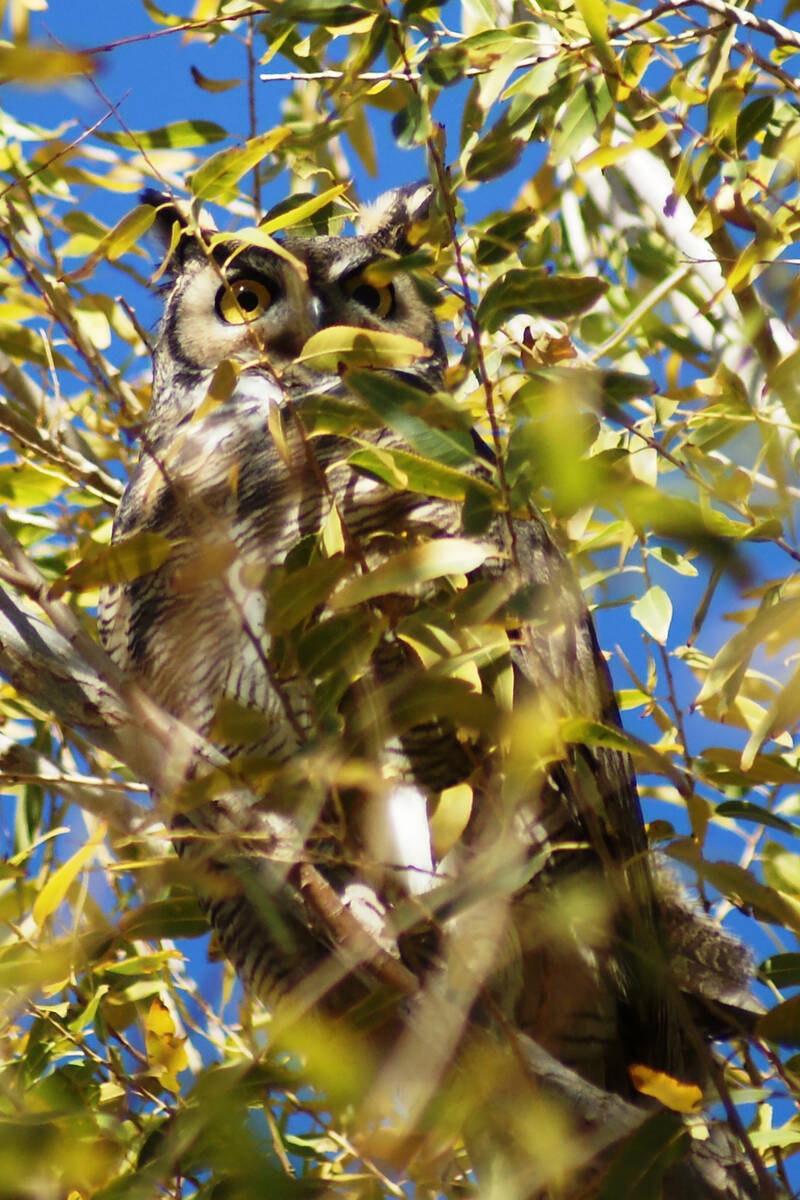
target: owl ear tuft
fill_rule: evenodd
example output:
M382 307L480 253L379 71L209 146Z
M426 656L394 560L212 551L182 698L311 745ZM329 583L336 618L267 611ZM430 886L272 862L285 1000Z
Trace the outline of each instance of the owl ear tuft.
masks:
M198 240L216 232L216 226L209 214L202 210L197 213L191 201L176 201L171 195L153 188L146 188L140 194L140 203L154 207L156 211L152 232L165 254L167 269L170 263L180 264L193 252L199 252Z
M385 192L372 203L361 207L357 224L357 234L371 238L382 248L390 249L403 254L420 240L413 237L413 227L426 221L431 211L434 191L429 181L419 181Z

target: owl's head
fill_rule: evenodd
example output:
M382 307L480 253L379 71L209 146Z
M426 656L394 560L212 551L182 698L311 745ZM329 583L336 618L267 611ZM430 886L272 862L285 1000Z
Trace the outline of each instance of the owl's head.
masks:
M154 399L158 405L158 391L202 384L226 358L260 371L289 389L299 380L307 387L315 382L294 366L307 339L316 331L335 324L402 334L418 339L430 352L416 372L422 385L437 387L447 359L436 320L413 278L398 261L410 250L412 237L430 206L431 188L420 184L390 191L362 211L355 236L288 237L278 243L253 235L223 235L193 220L167 196L149 189L141 199L157 208L155 230L167 254L164 314L157 343Z

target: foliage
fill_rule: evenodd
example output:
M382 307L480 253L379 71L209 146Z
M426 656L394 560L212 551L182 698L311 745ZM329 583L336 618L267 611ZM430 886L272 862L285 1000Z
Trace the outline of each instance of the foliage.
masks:
M143 182L178 189L253 225L273 199L260 232L339 226L351 210L351 176L383 176L393 149L374 135L390 117L392 137L436 184L441 209L434 256L412 264L436 285L441 318L452 323L451 382L456 398L445 437L433 438L424 411L402 429L422 459L364 457L362 469L474 505L475 523L493 499L465 486L457 436L473 420L503 452L505 498L513 506L533 492L571 552L614 656L655 842L697 877L719 920L736 907L768 984L763 1053L731 1057L726 1074L730 1103L739 1107L753 1153L782 1175L800 1141L793 1049L800 1045L798 927L800 780L797 562L798 296L791 254L797 236L800 93L795 79L800 37L779 22L717 0L645 10L601 0L467 0L445 7L378 0L198 0L173 15L143 0L141 63L155 34L170 41L177 73L199 48L241 47L242 80L193 72L197 113L223 92L245 113L246 137L190 115L150 130L130 130L116 111L80 134L69 122L46 129L15 117L12 89L0 115L0 235L8 252L0 270L0 495L5 503L2 578L20 609L0 604L0 747L8 854L0 869L4 1049L0 1082L0 1195L93 1197L468 1195L465 1155L445 1103L425 1138L386 1153L378 1131L359 1141L359 1058L332 1058L311 1027L287 1050L223 968L210 973L197 940L206 927L146 797L149 760L142 733L140 770L118 763L118 745L69 724L73 677L46 680L44 650L21 651L19 612L37 615L89 664L97 586L113 574L142 568L103 552L149 396L143 238L153 214L135 202ZM56 90L66 74L102 83L101 61L121 48L58 50L28 35L41 2L10 0L0 72L17 85ZM642 1195L637 1154L667 1162L675 1124L662 1120L609 1168L608 1194ZM326 341L308 353L350 357L352 385L367 408L375 402L355 347ZM560 1129L546 1124L529 1131L532 1159L564 1153ZM283 601L294 604L302 581L310 610L335 582L307 570ZM265 88L275 122L259 129L253 103ZM272 618L281 630L280 579ZM152 541L126 553L158 555Z

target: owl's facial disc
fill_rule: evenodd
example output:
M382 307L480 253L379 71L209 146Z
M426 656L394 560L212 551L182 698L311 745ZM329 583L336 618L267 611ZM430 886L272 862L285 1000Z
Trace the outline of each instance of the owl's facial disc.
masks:
M230 267L204 255L195 257L179 280L170 302L170 314L166 324L171 329L170 352L194 370L213 370L224 358L252 364L262 361L278 374L297 357L304 342L316 326L307 287L291 266L261 251L258 255L240 254Z

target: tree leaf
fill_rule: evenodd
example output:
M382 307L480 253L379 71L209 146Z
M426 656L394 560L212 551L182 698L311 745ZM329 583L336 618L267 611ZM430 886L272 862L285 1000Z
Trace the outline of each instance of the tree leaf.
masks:
M68 570L65 577L55 582L50 589L51 597L57 597L69 591L79 592L133 580L158 569L168 558L172 551L172 543L163 534L142 530L109 546L91 545L82 559Z
M667 593L659 586L652 586L637 600L631 606L631 614L635 619L655 641L662 645L666 644L672 617L672 603Z
M756 1027L757 1036L779 1044L794 1047L800 1047L800 996L794 996L777 1005L758 1020Z
M606 292L608 285L603 279L590 276L547 276L536 270L516 268L509 271L490 285L477 308L477 322L489 333L495 333L504 321L515 315L538 315L554 319L559 319L577 315L591 308Z
M687 1114L699 1112L703 1105L703 1095L701 1090L696 1084L684 1083L668 1074L653 1069L643 1064L634 1064L628 1067L629 1076L636 1090L642 1094L658 1099L664 1106L674 1112Z
M201 200L223 202L234 198L236 185L242 176L262 162L264 158L280 145L290 135L287 128L281 126L250 139L242 146L230 148L220 151L209 158L187 180L194 196Z
M476 569L483 563L490 552L489 548L465 539L453 537L434 539L388 558L368 574L357 576L344 585L331 599L331 607L336 610L350 607L376 597L394 592L404 593L415 589L421 584L447 575L467 573Z
M14 46L0 45L0 82L12 81L19 85L39 88L49 86L73 75L92 75L96 68L96 62L89 54L39 45L18 43Z
M126 149L178 149L209 145L224 139L228 135L224 128L212 122L201 120L184 120L151 130L122 132L112 131L99 131L97 135L101 140Z
M207 92L217 94L231 90L241 85L242 80L238 78L220 79L213 79L208 77L201 73L199 69L191 64L190 71L193 80L198 87Z
M276 231L291 227L303 222L336 199L347 191L347 185L340 184L331 187L319 194L287 208L282 206L280 214L261 223L258 228L262 233L271 234Z
M314 333L305 343L297 361L307 363L319 371L337 372L342 364L350 366L392 367L398 368L411 365L419 358L430 357L431 350L416 339L400 334L356 328L351 326L334 325Z
M790 822L760 805L742 800L732 800L723 802L717 805L715 811L719 816L751 822L771 827L795 836L800 836L800 826L795 826Z
M667 1169L685 1154L689 1135L678 1114L666 1110L656 1113L645 1121L640 1128L625 1141L612 1160L605 1172L596 1193L597 1200L661 1200L663 1178Z
M152 1001L145 1020L145 1047L150 1071L155 1073L163 1087L177 1096L181 1090L176 1076L189 1065L185 1047L185 1038L177 1037L174 1021L166 1005L157 997Z
M94 856L106 833L106 823L100 823L88 841L75 852L72 857L56 869L48 878L33 905L32 918L40 928L46 919L55 911L64 899L69 888L83 868Z

